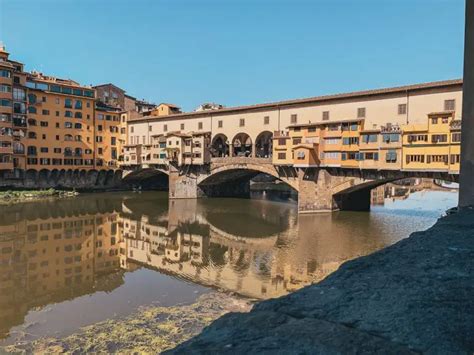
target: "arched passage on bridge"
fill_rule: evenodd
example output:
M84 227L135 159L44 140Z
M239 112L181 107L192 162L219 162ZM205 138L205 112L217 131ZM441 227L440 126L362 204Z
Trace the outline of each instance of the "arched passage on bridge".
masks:
M255 146L255 153L256 157L267 158L271 157L272 155L272 140L273 136L272 132L268 131L263 131L257 136Z
M122 177L122 184L130 188L140 188L148 190L168 190L169 186L169 181L168 172L164 170L152 168L145 169L136 170Z
M213 138L211 146L211 153L213 157L224 157L229 156L229 142L227 136L223 134L218 134Z
M252 141L250 137L247 133L243 132L239 133L233 138L232 143L232 148L233 156L242 156L248 157L252 155Z

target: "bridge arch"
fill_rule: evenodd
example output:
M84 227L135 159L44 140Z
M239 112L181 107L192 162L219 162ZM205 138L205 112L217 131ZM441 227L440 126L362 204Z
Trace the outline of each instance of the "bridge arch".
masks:
M124 173L120 176L122 183L130 187L141 187L149 189L167 190L169 187L169 171L163 169L157 168L146 168L144 169L138 169L133 171L126 174Z
M229 156L230 149L229 148L229 141L227 136L221 133L219 133L212 139L211 148L211 152L214 157L224 157Z
M237 134L236 134L232 140L232 150L233 156L244 156L248 157L252 155L253 145L251 137L246 133L245 132L241 132Z
M209 173L197 178L197 185L205 196L215 196L228 197L249 195L250 191L250 180L260 174L264 174L270 176L287 185L293 190L298 192L298 182L297 178L289 179L282 177L271 163L267 163L265 159L261 159L255 158L251 159L245 158L231 158L225 160L231 163L214 164Z

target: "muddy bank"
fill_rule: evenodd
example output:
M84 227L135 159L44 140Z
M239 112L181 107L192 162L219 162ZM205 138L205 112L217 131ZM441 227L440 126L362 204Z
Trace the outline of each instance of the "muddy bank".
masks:
M250 310L250 303L244 300L235 298L222 293L214 292L200 296L194 304L169 307L151 306L145 307L126 317L100 322L84 328L78 332L62 339L54 338L41 338L32 342L19 343L15 345L0 348L0 353L22 354L37 353L109 353L113 352L128 353L157 353L173 347L185 341L199 333L206 326L214 320L228 312L246 312Z
M418 232L392 246L370 255L343 264L340 269L319 283L278 299L261 302L253 307L251 312L244 314L230 313L215 321L198 336L177 347L168 353L305 353L409 353L413 352L471 354L474 350L474 210L454 214L439 220L436 225L424 232Z
M67 191L51 189L45 190L16 190L0 191L0 205L7 205L24 202L44 200L54 198L58 198L73 197L78 195L78 193L74 191Z

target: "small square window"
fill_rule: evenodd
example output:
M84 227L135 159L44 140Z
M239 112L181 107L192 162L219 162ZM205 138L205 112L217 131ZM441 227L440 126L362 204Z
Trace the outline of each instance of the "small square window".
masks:
M292 120L290 121L292 124L297 123L297 114L292 114L290 119Z
M268 125L270 121L270 117L269 116L265 116L264 119L264 124L267 125Z
M324 121L328 121L330 116L329 115L329 111L323 111L322 114L322 120Z
M407 105L405 104L399 104L398 107L398 114L401 115L405 115L407 112Z
M360 108L358 108L357 111L357 118L365 118L366 116L366 108L364 107Z
M246 126L245 125L245 119L243 118L241 118L239 122L239 126L242 127Z
M220 120L218 122L218 128L222 128L223 126L223 122L224 121Z
M447 111L455 111L455 100L453 99L449 99L451 100L445 100L444 103L444 110Z

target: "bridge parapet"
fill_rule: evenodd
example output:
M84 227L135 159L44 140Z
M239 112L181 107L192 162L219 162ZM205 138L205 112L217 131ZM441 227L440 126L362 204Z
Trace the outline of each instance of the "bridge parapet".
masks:
M212 158L211 160L211 164L222 165L243 164L266 164L273 165L272 160L271 158L266 158L246 157L224 157L220 158Z

